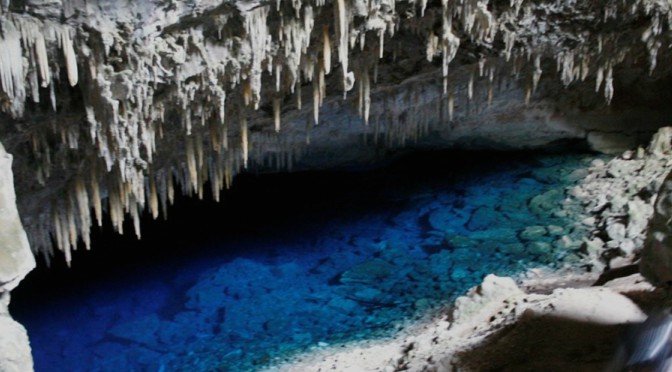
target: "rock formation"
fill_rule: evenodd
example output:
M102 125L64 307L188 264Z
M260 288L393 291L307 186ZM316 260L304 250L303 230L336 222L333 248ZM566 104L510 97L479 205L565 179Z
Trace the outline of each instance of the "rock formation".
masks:
M400 147L538 148L577 139L603 151L618 151L643 139L669 117L670 64L669 55L671 13L669 2L648 0L583 2L551 0L546 1L418 0L414 2L341 0L308 2L296 1L146 1L130 4L77 0L11 0L2 7L0 47L1 140L16 157L16 172L22 213L33 251L48 258L53 255L52 238L67 260L80 239L88 248L91 223L100 224L105 210L120 233L126 216L134 220L135 232L140 237L139 215L146 210L156 218L172 200L175 191L203 195L206 181L216 198L242 168L259 170L326 167L368 162Z
M7 308L10 298L10 291L16 287L19 283L35 266L35 260L29 246L26 234L22 226L16 206L16 200L11 166L12 162L12 156L8 154L0 142L0 370L21 372L32 370L33 364L27 335L25 329L11 318Z

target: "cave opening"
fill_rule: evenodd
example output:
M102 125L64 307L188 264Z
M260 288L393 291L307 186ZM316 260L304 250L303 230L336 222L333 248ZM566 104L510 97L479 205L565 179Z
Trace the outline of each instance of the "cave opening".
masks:
M204 200L179 196L165 219L153 220L146 212L142 218L142 240L137 241L129 225L124 236L114 233L110 221L92 232L92 251L79 248L73 255L73 265L69 269L57 255L49 269L42 261L12 294L11 312L29 331L37 371L140 370L254 370L290 357L298 352L359 339L391 336L406 324L441 310L488 274L516 275L532 267L575 263L581 254L579 245L561 246L560 235L578 238L585 232L567 215L566 191L597 155L584 153L442 151L412 153L378 166L322 171L269 174L242 173L216 204L207 193Z

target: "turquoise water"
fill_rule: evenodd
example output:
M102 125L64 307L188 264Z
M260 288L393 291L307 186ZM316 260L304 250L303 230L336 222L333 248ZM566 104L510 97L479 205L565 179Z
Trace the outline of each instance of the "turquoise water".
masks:
M570 181L578 178L587 161L585 155L519 154L480 154L452 152L414 155L377 169L239 177L220 204L179 199L167 221L145 221L142 242L113 235L108 228L95 234L93 252L77 252L70 271L60 264L49 270L43 267L30 275L13 296L10 311L29 331L37 371L251 371L309 349L356 339L390 336L405 323L448 303L482 280L486 274L513 275L534 266L576 261L578 246L562 247L558 239L565 234L578 240L584 233L558 211Z

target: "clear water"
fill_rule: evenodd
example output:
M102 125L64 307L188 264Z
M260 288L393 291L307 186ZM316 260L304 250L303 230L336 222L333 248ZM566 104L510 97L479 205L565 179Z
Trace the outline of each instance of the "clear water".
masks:
M480 281L486 274L513 275L533 266L572 261L577 255L568 249L551 248L561 233L579 238L583 231L571 228L571 221L554 215L565 188L587 163L583 155L499 154L447 153L415 155L380 169L267 176L241 176L220 204L179 199L167 221L145 221L143 241L116 236L105 229L95 235L93 252L77 252L72 270L59 263L48 270L43 267L30 275L14 294L10 311L29 331L37 371L250 371L312 348L356 339L391 336L402 324L449 302ZM536 243L522 237L525 227L556 225L560 230L534 236ZM548 205L534 204L532 198L545 193Z

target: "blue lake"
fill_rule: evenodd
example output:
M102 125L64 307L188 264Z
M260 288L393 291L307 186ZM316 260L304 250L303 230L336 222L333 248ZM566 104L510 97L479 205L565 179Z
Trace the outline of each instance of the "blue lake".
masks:
M584 232L560 210L565 188L580 177L591 157L585 154L562 155L530 153L490 154L446 152L413 155L374 169L269 175L240 175L232 189L222 193L222 203L179 198L165 222L144 217L142 241L111 233L109 225L94 233L92 252L77 251L70 270L56 257L52 268L38 267L13 294L10 312L28 329L37 371L250 371L310 349L359 339L391 336L409 322L445 306L490 273L513 276L532 267L577 262L578 246L563 247L559 239L564 235L579 241Z

